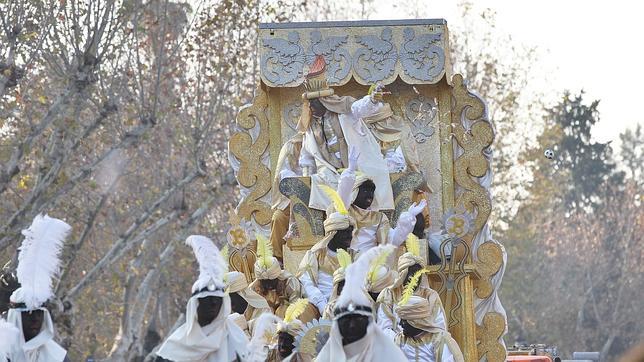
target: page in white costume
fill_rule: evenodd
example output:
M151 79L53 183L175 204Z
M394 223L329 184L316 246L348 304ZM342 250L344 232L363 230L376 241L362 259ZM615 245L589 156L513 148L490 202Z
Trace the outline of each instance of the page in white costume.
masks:
M365 337L351 344L343 346L341 337L337 322L334 322L331 331L329 339L320 352L316 361L321 362L401 362L408 360L398 346L373 322L369 324Z
M55 334L54 327L49 311L45 308L39 308L43 313L43 324L40 333L29 341L25 341L23 333L19 333L20 338L19 342L21 346L15 352L17 355L10 357L12 362L63 362L67 353L64 349L53 340ZM20 331L22 331L21 309L10 309L7 316L7 321L12 324Z
M220 291L202 292L190 298L186 310L186 322L181 326L166 340L157 353L159 357L178 362L216 362L227 362L235 360L239 356L243 361L249 356L248 347L249 342L243 331L232 321L227 318L231 312L230 297ZM208 296L218 296L223 298L222 306L218 316L207 326L201 328L197 321L198 298L202 298Z

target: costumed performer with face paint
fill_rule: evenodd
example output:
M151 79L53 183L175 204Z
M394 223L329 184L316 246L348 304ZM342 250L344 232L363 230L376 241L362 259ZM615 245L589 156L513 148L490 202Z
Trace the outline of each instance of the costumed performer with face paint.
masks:
M317 362L383 362L406 361L405 356L402 352L384 332L374 323L374 313L371 302L366 289L366 279L370 264L382 253L392 253L394 248L391 244L370 249L347 268L344 288L336 303L335 315L328 340L316 358Z
M33 221L30 227L21 233L26 237L19 250L18 263L16 274L20 287L14 291L10 298L11 305L7 315L7 321L12 324L21 332L17 348L8 358L13 362L52 362L69 361L66 350L54 341L55 332L53 322L49 310L45 307L45 303L54 296L52 285L52 279L60 272L60 264L59 255L66 237L71 232L71 227L63 221L44 215L37 215Z
M211 240L204 236L192 235L187 238L186 243L192 247L199 266L199 277L192 287L192 296L187 303L186 312L186 322L168 337L156 355L164 359L177 362L190 361L219 362L246 361L250 354L247 348L249 342L243 331L228 317L231 312L231 303L229 295L225 291L224 274L226 270L226 262L217 248Z

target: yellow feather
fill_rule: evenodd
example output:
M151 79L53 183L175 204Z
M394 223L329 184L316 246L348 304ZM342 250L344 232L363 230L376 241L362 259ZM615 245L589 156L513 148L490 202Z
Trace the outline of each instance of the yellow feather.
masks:
M407 252L409 252L415 256L420 256L420 243L418 237L412 233L410 233L407 238L406 241L406 246Z
M257 253L260 263L263 267L267 269L271 267L272 263L273 253L271 245L267 239L263 235L259 234L256 234L257 244Z
M284 322L289 323L293 321L299 317L305 310L308 304L308 299L301 298L296 301L288 306L285 312Z
M415 273L404 288L401 300L398 304L402 306L406 304L409 300L413 294L420 281L422 274L426 272L428 269L421 269Z
M377 272L380 267L384 265L385 264L387 259L391 252L391 250L385 250L372 261L368 274L368 280L372 283L376 282Z
M340 267L346 269L351 263L352 262L351 257L349 253L343 249L337 249L337 257Z
M348 212L344 203L339 195L336 190L326 185L319 185L319 186L324 193L330 198L337 212L338 212L343 215L348 215Z

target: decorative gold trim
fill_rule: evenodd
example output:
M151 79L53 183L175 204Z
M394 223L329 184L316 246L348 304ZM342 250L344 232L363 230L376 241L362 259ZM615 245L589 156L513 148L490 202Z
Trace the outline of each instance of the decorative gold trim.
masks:
M472 177L483 177L489 169L489 163L483 154L483 150L491 145L494 139L494 132L488 120L484 119L485 105L480 99L469 92L461 74L455 74L452 81L453 85L452 97L454 102L451 116L453 133L459 145L463 149L463 153L454 160L454 179L463 191L456 200L456 205L463 205L470 213L476 209L475 227L465 239L470 241L481 229L487 221L491 211L491 198L489 192ZM470 128L467 132L461 121L468 121L473 122Z
M453 146L451 132L451 87L445 82L441 82L439 94L438 106L439 128L440 159L441 165L442 199L442 214L454 207L454 180L453 175L454 171L453 154Z
M490 279L498 272L502 265L503 261L503 255L501 247L496 243L488 241L478 247L477 255L478 259L476 263L476 268L481 277L479 279L474 281L476 296L481 299L487 299L492 293L494 289Z
M476 328L477 346L478 352L478 360L481 360L484 356L488 362L502 362L506 360L506 350L499 340L505 331L505 319L501 314L494 312L489 312L484 317L482 326L477 325Z
M270 191L271 185L271 171L260 161L268 146L269 140L267 111L268 105L268 97L261 85L257 89L253 104L246 106L239 111L237 118L237 125L243 130L232 135L229 142L229 150L240 162L240 167L236 177L241 186L251 189L249 195L242 199L238 206L237 212L240 217L249 220L253 216L258 224L265 225L270 223L272 215L270 205L265 202L258 200ZM254 128L259 122L260 131L255 141L251 138L250 130Z

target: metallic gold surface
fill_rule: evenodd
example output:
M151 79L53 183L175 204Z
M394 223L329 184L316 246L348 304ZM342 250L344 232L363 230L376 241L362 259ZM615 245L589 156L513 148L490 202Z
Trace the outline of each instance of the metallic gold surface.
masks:
M478 354L478 359L486 358L488 362L502 362L506 360L506 350L503 345L499 343L499 339L503 334L505 330L505 319L500 313L491 312L484 315L482 326L476 325L476 331Z
M257 89L253 104L242 108L237 117L237 123L241 131L232 135L229 142L230 151L240 162L240 167L237 176L238 181L241 185L250 189L250 193L239 203L237 212L241 218L249 219L253 216L259 225L266 225L270 223L272 214L270 205L259 199L270 191L271 185L271 172L261 161L262 156L266 150L269 142L268 127L268 119L266 113L268 105L268 98L261 84ZM260 132L254 141L249 131L259 124Z
M478 259L476 263L476 268L481 276L479 280L476 280L474 284L476 292L476 296L481 299L489 298L493 291L493 286L490 279L498 272L501 267L503 259L503 256L501 248L498 244L491 242L486 242L479 246L477 253Z
M462 205L470 212L476 211L475 227L470 234L472 238L477 233L487 221L491 211L491 198L487 190L472 177L483 177L489 169L489 164L482 151L491 145L494 139L494 133L489 121L483 118L485 107L482 101L469 92L466 87L463 78L460 74L456 74L452 79L453 87L452 96L454 100L451 116L453 134L459 145L463 149L463 153L454 160L454 177L456 184L462 188L464 192L456 199L456 205ZM472 123L468 131L463 124L462 119Z

